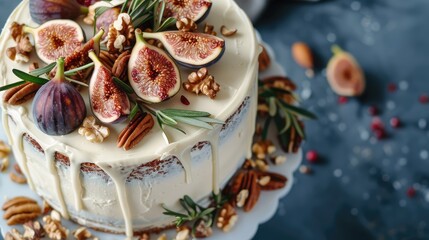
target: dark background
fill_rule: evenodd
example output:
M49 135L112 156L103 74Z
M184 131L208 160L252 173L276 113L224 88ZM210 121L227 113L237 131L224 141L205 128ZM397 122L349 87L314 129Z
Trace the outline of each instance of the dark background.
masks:
M310 164L304 159L303 164L310 166L313 172L310 176L296 172L296 183L289 195L281 201L276 216L260 227L254 239L305 239L312 240L335 239L362 240L407 239L429 239L429 134L427 127L429 104L419 103L419 97L429 93L429 0L325 0L318 3L306 3L276 0L271 2L256 24L264 40L274 48L279 61L299 87L298 91L304 105L319 116L319 120L306 122L308 140L303 146L304 150L316 150L323 159L319 164ZM325 67L331 55L330 46L335 43L353 54L360 63L367 77L367 88L364 95L358 98L349 98L346 104L338 104L338 98L329 87L325 77ZM294 41L306 41L314 51L317 61L316 77L310 79L305 76L304 71L291 59L290 46ZM368 112L368 106L377 106L380 110L379 118L385 123L388 136L385 140L377 140L369 127L373 118ZM4 25L7 17L18 1L0 0L0 26ZM394 130L389 124L389 118L398 116L403 126ZM416 189L416 197L406 195L410 188Z

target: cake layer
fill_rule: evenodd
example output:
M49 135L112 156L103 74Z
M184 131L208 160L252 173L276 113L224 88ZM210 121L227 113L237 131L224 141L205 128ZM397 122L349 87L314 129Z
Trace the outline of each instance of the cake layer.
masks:
M245 157L250 155L250 147L255 123L256 109L257 57L259 50L251 23L232 0L216 0L206 21L218 30L222 25L238 29L238 33L233 36L225 38L226 46L225 54L219 62L209 68L209 72L222 87L215 101L204 96L197 96L182 90L174 97L167 101L155 106L160 109L177 108L210 112L215 118L225 121L225 125L218 125L212 130L200 129L185 125L179 126L187 132L187 136L170 128L166 130L168 142L161 133L160 127L156 125L136 148L126 151L116 147L116 140L119 132L124 128L126 123L108 126L112 132L107 141L99 144L89 142L76 132L64 136L54 137L45 135L34 124L31 112L31 101L20 106L12 106L2 103L3 123L15 156L28 180L30 187L47 200L66 217L70 216L82 224L114 232L124 232L130 237L134 231L143 230L171 225L173 219L162 214L161 203L179 212L178 198L188 195L197 200L205 199L212 191L217 191L235 171ZM14 44L7 27L14 21L32 26L38 26L29 18L28 0L24 0L16 10L12 13L0 38L0 68L1 84L8 84L19 80L12 73L12 69L17 68L27 72L28 64L17 64L6 57L6 49ZM192 103L188 106L184 106L179 99L182 94ZM191 70L181 69L182 79L186 79ZM84 99L89 99L85 88L82 92ZM39 61L33 54L32 61Z

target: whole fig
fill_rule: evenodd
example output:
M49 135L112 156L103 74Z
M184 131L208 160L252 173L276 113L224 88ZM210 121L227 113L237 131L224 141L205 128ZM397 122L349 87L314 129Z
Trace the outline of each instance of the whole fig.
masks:
M74 19L83 14L88 13L88 8L81 5L76 2L76 0L30 0L29 7L30 5L30 14L33 21L39 24L43 24L47 21L55 19Z
M86 109L84 101L81 95L74 86L65 80L64 71L64 59L60 57L57 61L57 72L54 78L40 88L37 92L33 101L32 110L34 120L38 128L44 133L55 136L68 134L78 128L82 123L86 115Z

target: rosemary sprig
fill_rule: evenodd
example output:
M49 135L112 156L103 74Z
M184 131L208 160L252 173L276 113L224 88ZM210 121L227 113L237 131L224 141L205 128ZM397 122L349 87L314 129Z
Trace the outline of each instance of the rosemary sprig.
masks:
M221 193L217 194L213 193L212 194L211 202L208 207L204 207L196 203L192 198L186 195L178 201L183 208L185 213L178 212L168 209L163 203L162 206L166 212L162 214L176 217L174 222L178 228L179 227L185 224L189 224L192 225L192 236L195 237L196 228L200 221L204 221L205 225L209 227L213 226L215 218L225 202L228 200Z
M132 88L127 84L123 81L115 77L114 76L113 80L116 85L126 93L132 102L136 102L136 106L134 106L131 112L135 115L139 110L145 109L155 117L160 128L164 131L164 126L167 126L177 130L185 134L187 133L176 125L180 123L189 125L201 128L209 129L213 129L213 126L210 124L224 124L224 122L214 118L212 118L210 113L202 111L187 110L181 109L156 109L150 106L137 96Z
M290 130L293 128L299 136L303 139L305 139L305 133L302 127L301 123L301 119L317 119L316 115L306 110L295 105L293 105L283 100L283 96L287 95L291 97L295 100L298 98L292 92L287 90L269 86L265 85L262 81L259 81L259 99L268 105L268 116L265 120L262 133L262 138L267 139L268 129L272 122L272 118L278 131L278 136L280 141L283 146L287 146L289 142L290 138Z

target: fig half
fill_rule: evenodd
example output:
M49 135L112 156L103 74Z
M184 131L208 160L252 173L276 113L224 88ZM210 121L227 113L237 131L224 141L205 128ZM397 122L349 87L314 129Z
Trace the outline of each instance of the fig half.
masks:
M71 20L51 20L41 25L37 28L32 28L25 25L23 29L24 31L33 35L35 44L36 52L40 59L44 62L48 64L55 62L58 58L67 56L71 54L78 48L81 46L84 40L84 34L80 26L75 22Z
M128 77L131 86L139 97L148 102L155 103L161 102L175 95L179 91L181 83L180 73L178 68L165 51L149 44L143 39L142 32L139 28L135 32L137 41L132 51L128 66Z
M93 113L102 123L118 123L125 119L130 113L130 103L127 94L120 89L113 81L113 77L109 69L102 64L94 52L95 51L89 51L89 57L94 63L94 70L90 81L89 88L90 103Z
M198 23L205 19L210 11L212 4L211 0L164 0L165 4L165 8L164 17L173 17L177 19L180 19L185 17L190 19L197 23Z
M362 94L365 89L365 77L363 72L361 68L358 63L352 55L344 51L338 46L333 46L332 50L334 55L330 60L327 67L327 78L330 85L334 92L342 96L358 96Z
M154 33L144 32L142 37L154 39L161 41L168 53L181 65L191 68L198 68L210 66L220 59L225 50L225 41L218 37L212 35L192 32L174 31L167 31L165 32L160 32Z

